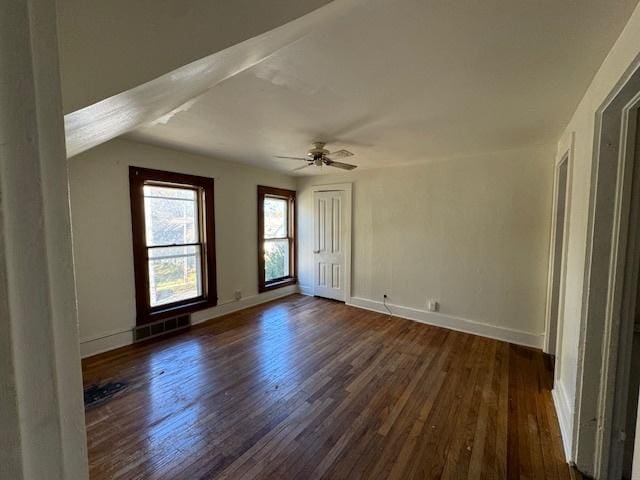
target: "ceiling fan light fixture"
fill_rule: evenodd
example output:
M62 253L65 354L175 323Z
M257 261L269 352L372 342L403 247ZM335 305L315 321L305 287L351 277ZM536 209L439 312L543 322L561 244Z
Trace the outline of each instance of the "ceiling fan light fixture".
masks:
M283 156L275 156L279 158L295 160L300 160L308 162L306 166L295 168L294 171L302 169L309 166L321 167L325 165L345 170L352 170L356 168L356 165L349 164L335 161L335 158L342 158L352 156L354 154L346 150L342 150L332 153L325 148L325 142L314 142L313 147L306 154L307 158Z

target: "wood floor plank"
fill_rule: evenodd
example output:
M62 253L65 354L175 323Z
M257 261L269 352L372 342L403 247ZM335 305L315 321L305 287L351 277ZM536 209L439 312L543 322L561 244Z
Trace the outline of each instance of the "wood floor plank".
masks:
M209 321L181 334L108 352L82 361L85 386L113 381L127 382L127 388L101 404L87 408L86 416L91 479L269 479L273 478L390 479L466 478L483 479L538 478L561 479L576 478L564 461L559 428L550 393L552 382L551 362L539 351L363 310L328 300L295 295Z

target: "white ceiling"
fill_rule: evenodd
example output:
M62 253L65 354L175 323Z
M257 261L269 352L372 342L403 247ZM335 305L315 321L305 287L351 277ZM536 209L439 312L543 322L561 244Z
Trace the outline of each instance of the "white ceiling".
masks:
M273 29L327 4L329 0L116 0L56 0L59 50L64 113L69 113L133 88L169 72Z
M449 0L370 0L365 8L326 22L323 28L280 50L261 63L212 88L168 118L143 126L128 136L138 140L270 168L290 170L300 165L294 161L273 159L273 155L302 155L313 140L327 140L329 149L347 148L357 155L349 160L364 168L426 161L437 158L498 150L555 141L638 0L603 1L599 0L508 0L453 2Z
M225 79L229 79L247 69L260 63L281 49L329 23L331 19L345 15L366 0L343 0L336 2L331 2L316 10L278 27L225 48L119 93L64 115L67 153L70 157L132 130L139 126L159 118L167 118L169 112L184 110L193 103L193 99ZM106 79L113 79L114 85L128 84L161 68L158 64L166 66L164 57L160 55L160 63L156 51L152 49L147 55L141 50L123 56L124 65L134 59L151 66L133 71L120 71L118 65L113 64L113 58L107 58L99 70L92 70L94 64L73 71L68 77L76 79L94 76L100 77L102 82L78 92L73 89L74 82L61 82L67 98L79 99L102 92L98 98L105 94L103 88L115 88ZM189 48L183 46L183 42L177 41L174 48L188 59ZM326 0L304 0L304 4L328 3ZM215 42L207 42L208 49L215 49ZM280 0L281 6L294 0ZM61 65L64 81L65 61ZM241 10L246 0L237 4ZM167 45L160 45L156 48L164 49ZM175 62L175 56L166 56ZM197 43L197 36L192 40Z

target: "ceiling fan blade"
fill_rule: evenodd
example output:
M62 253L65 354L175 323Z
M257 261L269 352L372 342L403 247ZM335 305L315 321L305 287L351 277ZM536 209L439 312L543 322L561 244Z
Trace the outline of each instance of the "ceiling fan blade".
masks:
M291 171L296 171L304 169L312 165L310 164L309 164L299 167L296 168Z
M343 149L335 152L333 152L327 155L328 158L332 159L336 159L349 157L354 155L353 153Z
M328 166L339 168L345 170L352 170L358 167L355 165L339 162L337 162L329 160L329 161L324 163Z
M298 160L309 161L309 158L296 157L282 156L274 156L274 158L287 159Z

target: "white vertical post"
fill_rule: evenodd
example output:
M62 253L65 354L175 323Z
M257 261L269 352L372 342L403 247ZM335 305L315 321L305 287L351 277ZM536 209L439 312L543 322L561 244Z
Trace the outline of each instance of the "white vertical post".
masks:
M60 89L54 0L4 0L0 17L0 477L15 479L88 479L87 459L70 221L68 183Z

